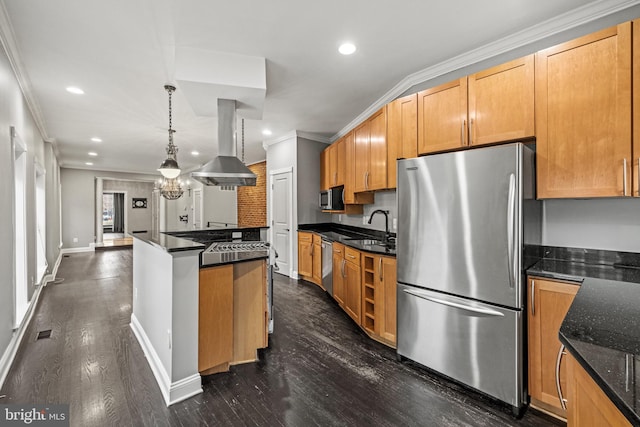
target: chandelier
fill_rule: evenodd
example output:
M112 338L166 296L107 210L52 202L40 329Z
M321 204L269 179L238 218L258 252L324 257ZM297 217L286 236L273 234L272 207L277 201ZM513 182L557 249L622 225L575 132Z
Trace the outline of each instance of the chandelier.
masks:
M166 151L167 157L161 164L158 170L165 178L174 179L178 177L180 173L180 168L177 162L176 156L179 149L173 144L173 135L176 131L172 129L172 94L176 88L171 85L165 85L164 87L169 95L169 142Z
M161 182L159 187L160 193L165 199L170 200L174 200L178 199L183 195L183 191L181 182L176 178L162 178Z

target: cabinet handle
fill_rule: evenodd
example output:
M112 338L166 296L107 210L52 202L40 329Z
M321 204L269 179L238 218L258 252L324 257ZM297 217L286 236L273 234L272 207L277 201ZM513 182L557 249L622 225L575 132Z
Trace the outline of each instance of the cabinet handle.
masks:
M342 277L345 278L346 278L346 272L345 268L346 260L343 259L342 261L341 268Z
M640 157L638 157L638 171L637 179L635 183L636 187L636 192L639 197L640 195Z
M532 316L535 316L535 280L532 279L531 282L531 312Z
M563 398L563 395L560 382L560 368L562 356L566 354L565 349L565 345L561 344L557 357L556 366L556 370L555 374L556 384L557 391L561 406L563 410L566 410L566 399Z
M384 281L383 280L383 276L382 261L383 261L381 256L379 259L379 272L380 282Z
M470 119L469 124L469 145L472 145L473 143L473 128L474 120L472 119Z
M347 257L354 259L355 259L355 256L351 255L347 255Z
M461 144L462 146L466 145L465 140L466 121L466 119L463 119L463 121L461 125Z
M625 157L623 160L623 196L627 196L627 160Z
M337 185L337 172L334 172L334 185Z
M368 181L369 176L369 172L367 172L369 171L365 172L365 189L368 189L369 188Z

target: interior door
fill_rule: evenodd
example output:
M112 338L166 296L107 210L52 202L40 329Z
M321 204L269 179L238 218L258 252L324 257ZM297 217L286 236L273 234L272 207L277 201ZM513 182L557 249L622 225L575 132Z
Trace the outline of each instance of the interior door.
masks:
M293 235L291 231L292 225L292 170L272 175L271 184L272 191L271 200L272 235L271 243L278 255L276 261L277 267L277 271L290 277L292 273L291 254L292 245L291 240Z

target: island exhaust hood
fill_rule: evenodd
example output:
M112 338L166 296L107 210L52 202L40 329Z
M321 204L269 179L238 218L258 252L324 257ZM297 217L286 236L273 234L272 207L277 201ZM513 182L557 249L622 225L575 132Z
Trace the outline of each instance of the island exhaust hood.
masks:
M236 100L218 99L218 141L219 145L218 150L219 155L215 158L207 163L198 170L191 173L192 178L209 186L256 186L256 175L243 164L236 156Z

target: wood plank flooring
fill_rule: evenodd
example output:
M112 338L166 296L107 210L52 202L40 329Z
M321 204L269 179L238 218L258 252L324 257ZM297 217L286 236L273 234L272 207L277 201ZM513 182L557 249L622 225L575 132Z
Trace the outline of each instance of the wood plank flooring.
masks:
M450 426L542 426L563 424L534 410L529 410L521 420L512 419L507 407L446 381L410 362L397 363L394 351L366 337L332 299L314 285L277 275L274 286L275 331L257 363L231 367L231 371L202 378L204 393L167 408L141 349L129 327L132 297L132 250L125 249L100 252L71 254L63 259L57 275L65 280L45 288L16 360L0 393L0 403L70 403L71 426ZM51 338L36 340L38 330L52 329Z

